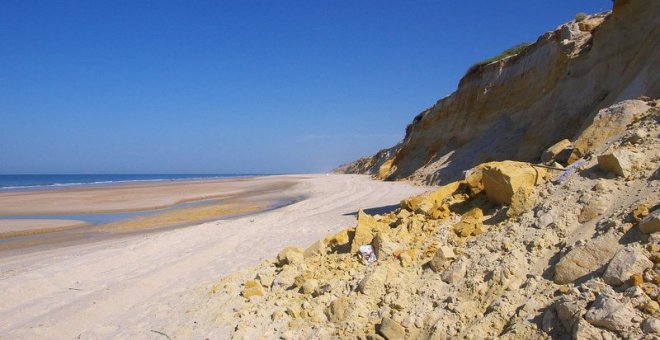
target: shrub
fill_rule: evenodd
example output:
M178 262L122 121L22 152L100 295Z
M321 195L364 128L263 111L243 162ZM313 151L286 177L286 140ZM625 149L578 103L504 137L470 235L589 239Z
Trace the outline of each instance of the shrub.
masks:
M587 15L586 13L580 12L575 15L575 22L580 22L586 19Z
M517 45L504 51L497 55L477 63L475 66L477 65L479 66L491 63L505 58L511 56L519 54L522 51L532 43L526 43L526 42Z

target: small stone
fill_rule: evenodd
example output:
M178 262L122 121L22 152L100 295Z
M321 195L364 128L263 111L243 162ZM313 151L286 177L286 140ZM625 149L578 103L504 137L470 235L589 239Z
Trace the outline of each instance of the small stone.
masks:
M632 144L639 144L643 142L643 141L648 135L646 131L642 129L636 129L627 140L629 142Z
M557 316L565 329L570 331L573 327L576 321L581 318L580 314L582 310L582 306L575 302L571 301L560 301L556 306Z
M295 319L300 317L301 311L300 307L296 306L289 306L291 307L287 307L286 313L290 316Z
M272 313L271 318L272 321L278 321L284 318L285 314L284 312L280 310L277 310Z
M307 279L302 286L303 293L306 294L312 294L316 291L319 286L319 284L318 280L314 279Z
M264 296L266 293L263 287L259 281L255 280L249 280L247 281L246 281L243 287L242 295L247 299L254 296Z
M609 188L607 182L603 180L599 180L594 186L592 189L597 192L602 193L609 191Z
M644 333L660 334L660 320L658 320L654 318L648 318L642 322L641 327Z
M649 206L646 204L640 204L632 213L632 215L636 222L639 222L645 217L649 214Z
M474 208L462 215L461 221L453 225L452 229L458 236L463 237L467 237L471 235L477 235L483 232L483 211L479 208Z
M617 252L608 265L606 270L603 276L603 280L608 284L616 286L620 285L627 281L633 274L643 273L647 269L653 267L653 263L638 249L629 247L621 249Z
M629 278L628 283L632 286L640 286L644 281L643 277L641 274L637 273L635 274L634 274Z
M387 280L387 272L385 268L379 265L375 270L368 274L359 282L358 287L359 291L366 295L373 296L380 296L384 295L385 287L384 287Z
M379 232L374 239L372 243L376 255L379 260L386 258L392 255L399 247L398 243L392 241L385 233Z
M325 312L328 320L332 322L337 323L344 321L349 314L349 299L345 297L341 297L336 299L332 301L328 307Z
M660 231L660 209L656 209L656 210L650 213L639 222L639 227L640 231L647 234L656 232Z
M441 246L436 252L434 256L429 263L429 267L435 272L439 272L442 270L443 266L447 261L455 258L456 256L452 247L446 246Z
M593 199L588 202L583 208L578 218L578 223L584 223L592 220L607 211L609 206L609 202L604 197L599 199Z
M299 247L288 247L279 252L277 256L278 264L281 266L289 264L296 264L304 262L304 258L303 255L304 249Z
M555 224L554 218L551 213L542 213L534 224L535 227L539 229L543 229L544 228L549 227Z
M408 267L412 264L413 260L409 253L407 252L403 252L399 257L400 262L402 267Z
M390 340L396 340L405 338L405 329L395 321L387 317L384 317L378 329L378 333L382 335L385 339Z
M658 302L651 300L644 306L644 311L649 314L653 314L660 310L660 305Z
M445 282L450 283L455 283L463 279L467 272L467 265L465 261L460 260L455 262L442 274L441 279Z

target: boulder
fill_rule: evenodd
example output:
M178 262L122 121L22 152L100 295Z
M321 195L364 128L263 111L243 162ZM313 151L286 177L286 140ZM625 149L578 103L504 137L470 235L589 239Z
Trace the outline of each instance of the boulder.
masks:
M625 330L633 325L632 319L635 317L635 312L617 300L619 299L605 295L599 295L593 303L585 315L585 319L594 326L601 327L615 332L619 332Z
M322 240L318 240L308 247L303 253L303 257L305 258L309 258L315 256L321 255L325 253L325 245L323 241Z
M656 210L650 213L639 222L639 228L642 233L652 233L660 231L660 209L656 209Z
M521 187L531 189L536 185L542 181L546 174L546 170L538 167L534 167L527 163L512 161L504 161L500 162L494 162L486 163L482 172L482 181L487 197L493 202L504 205L511 205L514 197ZM522 194L527 195L533 190L523 190Z
M558 284L566 284L588 275L593 274L601 270L604 265L610 260L617 250L621 247L618 243L616 238L608 235L600 237L575 248L562 257L555 267L554 282Z
M376 219L372 216L365 213L360 209L358 212L358 219L354 237L351 246L351 253L356 253L361 245L366 245L371 243L374 237L378 231L385 228L380 225ZM386 224L385 227L389 228Z
M430 200L434 205L438 205L446 199L450 197L457 192L460 187L464 182L462 181L457 181L450 183L440 187L427 195L428 200Z
M405 338L405 329L395 321L388 317L384 317L381 323L378 328L378 333L388 340L397 340Z
M289 264L296 264L304 262L304 258L303 254L305 249L298 247L287 247L278 253L277 258L278 264L281 266Z
M626 100L606 108L602 109L595 115L593 119L587 119L583 128L574 141L574 149L568 163L572 163L583 157L588 153L593 151L600 147L610 139L621 133L626 129L628 125L639 119L650 109L646 102L639 100Z
M598 156L598 165L601 170L605 172L611 172L617 175L627 178L632 174L633 164L631 158L632 152L625 150L618 150Z
M441 246L436 252L434 256L429 263L429 267L435 272L440 272L442 269L444 264L449 260L456 258L453 248L449 246Z
M545 163L549 163L555 161L559 163L566 164L573 150L573 145L571 141L567 139L563 139L550 147L543 152L541 156L541 161Z
M378 259L383 259L392 255L399 248L399 244L391 240L385 233L379 232L374 239L372 243L375 253Z
M622 284L629 280L633 274L638 274L642 273L647 269L653 267L653 263L647 258L641 250L631 247L621 249L617 252L609 263L605 272L603 275L603 280L610 285L617 286Z
M244 284L242 292L243 297L247 299L254 296L264 296L266 293L263 287L259 281L255 280L249 280L244 283Z
M483 232L483 212L480 208L476 207L462 215L461 221L453 225L452 230L459 236L463 237L467 237L471 235L477 235Z

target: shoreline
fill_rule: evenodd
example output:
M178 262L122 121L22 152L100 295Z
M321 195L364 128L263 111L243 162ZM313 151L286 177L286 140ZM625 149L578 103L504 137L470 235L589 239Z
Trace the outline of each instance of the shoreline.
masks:
M408 197L431 189L400 182L380 182L363 175L305 175L301 176L279 176L280 180L295 178L298 184L285 190L289 196L306 198L277 209L244 216L155 232L144 232L92 242L86 242L25 253L7 252L0 257L0 301L4 302L0 314L0 337L25 338L144 338L150 329L162 330L169 326L194 323L185 309L200 303L197 299L204 296L190 293L202 287L212 286L222 277L271 257L286 246L308 244L355 223L355 214L359 209L384 211ZM212 338L223 338L223 329L216 329ZM182 338L194 337L181 334Z
M6 186L0 187L0 193L9 192L23 192L47 190L73 189L82 188L109 187L118 185L147 184L151 183L156 184L161 183L180 182L197 181L250 178L259 177L277 176L277 174L254 174L236 175L229 174L225 175L199 175L200 177L161 178L147 179L107 180L109 181L79 182L51 183L45 184ZM143 174L146 176L160 176L185 176L188 174ZM0 177L5 176L58 176L56 175L40 175L36 174L32 175L0 175ZM87 176L85 175L95 176L90 174L62 174L62 176ZM122 174L108 174L108 176L122 176Z
M167 209L179 204L209 200L221 199L241 193L254 193L279 189L276 184L295 183L296 175L229 178L210 180L189 180L172 182L142 183L125 183L92 187L75 187L39 190L21 191L6 191L0 192L0 218L7 216L65 215L75 215L131 212L149 210ZM244 182L252 182L253 186L245 187Z
M84 188L36 191L22 197L24 215L0 215L0 252L22 251L39 251L42 247L51 248L60 245L94 241L119 236L161 231L193 226L202 223L227 219L264 212L297 202L302 198L289 196L286 192L297 184L296 176L283 176L282 178L258 177L235 179L182 181L175 183L156 183L124 184L118 191L116 186L90 189ZM123 207L137 202L130 197L140 196L147 197L149 204L155 199L159 201L168 200L176 203L162 207L153 205L144 209L116 209L110 214L96 208L100 205L90 204L79 199L69 199L69 205L58 205L60 214L46 215L35 214L38 210L29 211L36 201L45 201L44 197L63 196L81 197L86 199L91 196L102 202L113 200L116 206ZM186 191L191 185L203 188L197 195L181 199L175 191ZM69 210L85 210L83 214L68 214ZM0 200L8 198L0 193ZM207 195L216 190L217 194Z

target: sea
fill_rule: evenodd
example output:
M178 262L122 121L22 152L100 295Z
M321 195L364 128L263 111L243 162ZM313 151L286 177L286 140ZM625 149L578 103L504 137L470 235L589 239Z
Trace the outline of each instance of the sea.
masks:
M0 191L33 190L68 187L85 186L102 186L122 183L141 182L158 182L229 178L259 176L264 176L261 174L22 174L18 175L0 175Z

